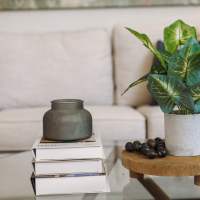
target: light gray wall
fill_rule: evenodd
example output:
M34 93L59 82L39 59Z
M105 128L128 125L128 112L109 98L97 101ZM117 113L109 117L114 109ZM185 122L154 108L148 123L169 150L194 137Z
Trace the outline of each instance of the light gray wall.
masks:
M50 31L65 30L84 29L90 27L103 27L108 28L110 31L114 24L121 23L119 24L133 26L141 31L156 30L158 31L163 29L164 26L169 23L178 18L180 18L191 24L199 26L200 24L200 7L196 6L197 7L159 7L137 8L94 9L86 10L63 10L41 11L12 11L0 12L0 31L12 31L16 32L33 31Z

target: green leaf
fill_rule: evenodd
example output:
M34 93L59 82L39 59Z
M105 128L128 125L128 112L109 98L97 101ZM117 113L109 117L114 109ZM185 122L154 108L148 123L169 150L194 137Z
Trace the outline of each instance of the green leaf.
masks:
M195 113L200 113L200 84L196 84L198 85L194 85L194 86L190 88L191 94L194 101L195 107Z
M195 113L200 113L200 100L199 100L197 102L196 100L194 107L195 105Z
M193 39L195 38L191 38L189 39L188 39L186 43L185 42L184 46L182 46L178 52L180 55L181 56L184 58L185 57L187 58L193 55L194 54L196 54L200 52L200 45L198 41L199 40Z
M162 67L165 72L167 68L166 66L166 63L164 61L164 59L163 59L161 54L154 46L147 35L142 33L140 33L130 28L126 28L126 29L140 40L144 45L146 47L157 57L160 62Z
M185 45L181 48L175 53L170 57L167 59L168 65L168 75L172 75L175 76L180 79L184 82L189 86L196 84L199 82L200 82L200 74L199 70L200 60L200 45L198 41L192 38L190 38L185 44Z
M195 27L193 27L185 23L181 20L178 20L176 21L164 29L164 42L165 48L168 52L173 53L177 50L179 46L184 44L189 38L193 38L197 39L197 36Z
M166 70L164 69L163 68L160 62L157 58L158 57L154 56L153 61L150 72L154 74L166 74ZM167 53L164 48L164 43L162 41L158 41L156 44L156 49L159 51L165 61L165 57Z
M167 113L171 113L173 110L175 106L187 108L186 109L193 111L194 107L194 104L191 96L189 92L186 88L184 84L179 80L174 77L170 76L162 75L149 75L148 78L148 88L153 97L158 103L163 111L163 112Z
M194 85L194 86L190 88L191 94L194 101L199 101L200 99L200 84L196 84L198 85Z
M165 68L164 70L160 62L158 61L159 62L154 62L152 66L151 67L150 73L151 72L153 74L165 74L167 73ZM168 60L171 55L171 54L165 51L161 51L163 52L160 52L162 56L166 63L167 63Z
M123 95L130 89L135 86L147 80L147 78L149 74L147 74L143 76L129 85L128 88L121 94Z
M183 107L179 107L179 110L176 110L172 112L172 114L176 114L183 115L193 114L193 112L189 111L191 110L186 109Z
M200 82L200 52L196 53L192 55L188 52L192 52L190 50L186 51L183 49L185 51L185 55L182 55L183 53L181 48L180 52L179 52L168 59L168 70L167 74L170 76L174 76L186 83L187 86L191 86L196 84Z

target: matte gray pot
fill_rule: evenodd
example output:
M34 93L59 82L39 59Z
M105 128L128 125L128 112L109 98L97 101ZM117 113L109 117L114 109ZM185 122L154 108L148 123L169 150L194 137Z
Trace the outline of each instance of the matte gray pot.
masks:
M170 154L176 156L195 156L200 155L200 114L190 114L186 115L170 114L165 113L164 117L165 121L165 138L166 146Z
M84 139L89 138L92 134L92 117L90 113L85 109L83 107L83 101L78 99L61 99L59 100L55 100L51 102L51 109L45 113L44 117L43 118L43 134L44 138L50 140L67 141L71 141Z

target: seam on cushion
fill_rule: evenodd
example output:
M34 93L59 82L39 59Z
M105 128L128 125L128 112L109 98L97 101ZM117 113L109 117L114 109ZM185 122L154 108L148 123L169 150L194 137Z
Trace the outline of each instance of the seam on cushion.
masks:
M146 119L147 118L155 118L153 119L157 118L155 119L160 118L161 118L161 116L157 116L149 115L144 115Z
M139 111L141 114L148 113L151 115L159 112L159 111L148 112L144 111ZM161 111L160 113L162 113Z
M0 121L0 124L7 123L9 124L14 123L39 123L37 122L41 123L43 121Z
M101 119L95 119L94 117L94 120L105 121L120 121L118 120L123 121L128 121L137 120L138 121L146 119L144 118L140 119L136 118L138 119L122 119L118 118L114 119L105 119L107 118Z
M151 120L158 119L163 120L165 120L163 119L165 118L161 119L161 117L149 117L154 119ZM149 118L148 117L148 119L149 119Z
M129 122L136 121L145 121L145 118L141 119L95 119L92 121L131 121ZM29 122L34 123L39 123L37 122L41 123L42 121L43 120L39 121L0 121L0 125L2 123L25 123Z
M151 117L156 116L154 117L159 117L163 114L162 113L158 114L152 113L141 112L141 111L139 112L143 115L141 116L147 116Z
M149 115L145 115L145 117L150 118L161 118L161 116L157 116Z
M15 154L19 154L25 152L31 151L31 148L27 147L28 148L22 148L18 147L20 148L9 148L11 149L7 148L0 148L0 153L2 153L7 152L11 154L12 155L10 155L7 157L11 156L15 156ZM5 159L6 159L6 157L2 157Z

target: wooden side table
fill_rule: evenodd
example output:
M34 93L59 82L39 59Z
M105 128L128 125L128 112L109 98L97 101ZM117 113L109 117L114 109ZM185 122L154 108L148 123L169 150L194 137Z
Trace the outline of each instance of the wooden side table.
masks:
M163 158L149 159L145 157L145 156L138 153L131 153L124 151L122 153L122 158L121 156L123 166L129 170L131 179L132 178L137 178L140 183L145 187L156 200L170 200L170 199L166 193L150 178L146 178L144 175L167 176L194 176L194 184L200 186L200 156L188 157L166 156L168 157Z

